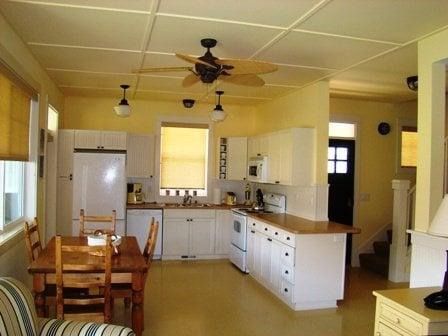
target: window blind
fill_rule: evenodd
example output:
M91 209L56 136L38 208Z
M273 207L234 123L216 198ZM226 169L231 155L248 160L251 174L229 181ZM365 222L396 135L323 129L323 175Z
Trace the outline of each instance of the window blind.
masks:
M0 73L0 160L27 161L29 157L29 136L30 110L31 98L24 90Z
M162 124L161 133L161 189L206 189L207 165L208 139L208 129L204 125L166 124Z

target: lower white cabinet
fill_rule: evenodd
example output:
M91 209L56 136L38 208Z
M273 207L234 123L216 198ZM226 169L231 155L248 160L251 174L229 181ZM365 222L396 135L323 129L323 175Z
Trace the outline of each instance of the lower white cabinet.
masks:
M233 222L233 218L232 214L230 210L216 210L216 218L215 241L215 255L229 255L230 241L231 231Z
M163 254L161 258L166 259L193 258L210 257L214 255L215 247L215 210L164 210Z
M301 310L336 307L337 301L343 298L345 267L345 248L346 234L294 234L255 219L249 218L247 237L247 266L251 275L291 307L295 310Z

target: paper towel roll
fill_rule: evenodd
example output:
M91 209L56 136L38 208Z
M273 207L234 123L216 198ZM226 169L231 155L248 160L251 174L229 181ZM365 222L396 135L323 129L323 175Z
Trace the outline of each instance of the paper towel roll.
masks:
M213 193L213 203L218 205L221 204L221 188L214 188Z

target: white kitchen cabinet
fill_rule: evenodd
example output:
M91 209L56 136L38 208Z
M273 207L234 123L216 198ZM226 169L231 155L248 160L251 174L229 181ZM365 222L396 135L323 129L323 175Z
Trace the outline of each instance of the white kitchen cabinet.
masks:
M191 218L190 221L190 241L189 254L194 256L201 255L210 255L214 254L215 219Z
M268 155L269 149L269 135L263 135L265 134L261 135L255 136L248 138L248 158L254 157L257 156Z
M281 170L282 166L281 161L281 157L283 134L281 133L274 133L269 136L268 158L268 183L280 183Z
M218 163L217 176L221 179L242 181L246 179L247 173L247 137L227 137L225 138L220 138L218 142L218 155L217 160Z
M270 249L271 247L270 258L270 270L269 285L274 291L278 291L280 288L280 283L282 275L282 266L280 260L281 248L282 244L275 239L272 239Z
M268 237L268 236L261 234L260 239L261 239L260 243L261 263L260 277L262 281L266 284L270 284L271 272L271 258L272 242L272 238Z
M253 273L254 277L259 278L261 277L261 270L262 266L260 265L262 264L261 243L263 234L262 234L257 231L256 231L254 236L254 240L253 247L254 245L253 262Z
M126 139L127 137L125 132L106 131L86 130L75 130L75 149L95 149L118 150L126 150Z
M254 275L255 271L254 267L255 263L255 238L256 232L253 228L248 228L247 235L247 268L249 273Z
M215 241L215 254L220 255L228 255L229 253L231 231L233 223L233 216L231 210L216 210L216 218Z
M192 210L171 209L164 211L163 255L162 259L197 258L207 258L214 256L215 244L215 210Z
M73 162L74 140L74 130L68 130L62 129L58 131L58 149L57 176L60 177L64 176L65 177L69 177L73 172Z
M154 135L146 135L128 134L127 143L127 162L126 167L127 177L149 178L153 176L154 172Z
M163 256L169 255L170 256L188 256L189 254L190 223L186 219L182 218L168 218L164 217L163 247Z

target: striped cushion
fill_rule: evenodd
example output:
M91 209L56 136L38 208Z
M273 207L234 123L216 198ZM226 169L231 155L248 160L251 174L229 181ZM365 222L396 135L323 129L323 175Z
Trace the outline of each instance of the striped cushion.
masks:
M4 278L0 278L0 335L13 335L18 336L22 335L31 336L37 336L37 318L32 294L25 286L25 285L15 279L3 277Z
M107 324L100 324L88 322L68 321L52 319L43 323L40 335L44 336L115 336L135 336L134 332L130 329L125 327Z

